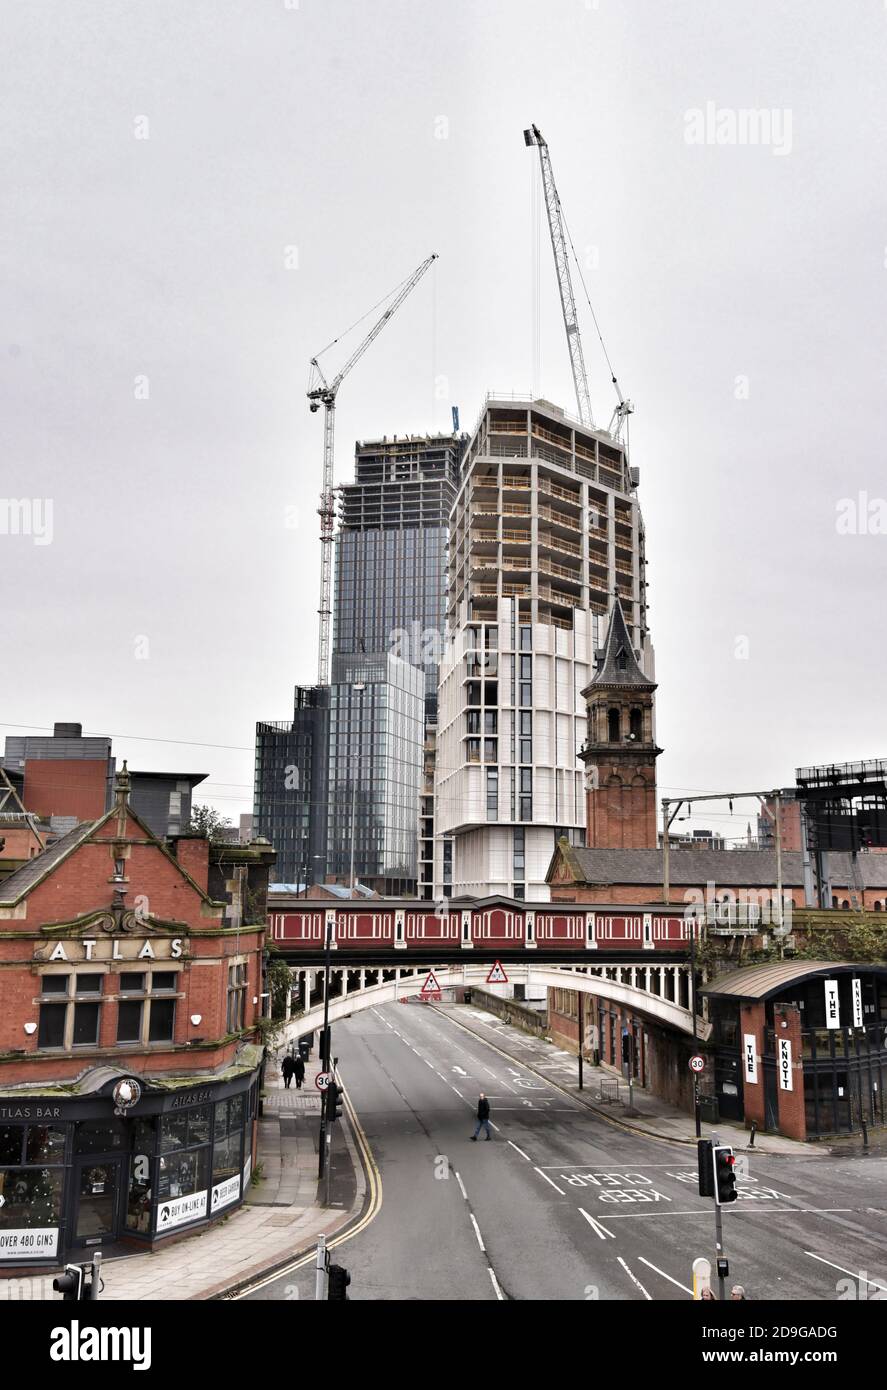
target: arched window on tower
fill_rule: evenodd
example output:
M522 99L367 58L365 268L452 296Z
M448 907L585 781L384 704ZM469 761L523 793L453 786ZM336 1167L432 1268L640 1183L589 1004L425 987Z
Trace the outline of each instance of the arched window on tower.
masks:
M630 712L630 735L633 740L642 741L642 730L643 716L640 708L632 708Z
M608 740L611 742L618 742L620 738L620 713L618 708L610 708L608 712Z

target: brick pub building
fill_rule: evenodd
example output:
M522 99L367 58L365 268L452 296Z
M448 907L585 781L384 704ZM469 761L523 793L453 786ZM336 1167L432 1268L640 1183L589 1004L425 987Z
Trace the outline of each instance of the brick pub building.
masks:
M256 1026L261 1010L264 895L271 847L212 846L202 837L158 838L129 804L130 778L125 766L116 776L112 809L78 825L0 882L0 1271L58 1264L122 1242L146 1246L197 1227L240 1203L250 1179L262 1053ZM258 861L259 875L250 889L251 858Z
M700 993L699 1012L707 1012L700 1038L713 1055L704 1082L724 1118L740 1119L802 1139L887 1123L887 966L800 960L734 969L746 947L758 952L768 944L766 929L739 932L717 925L707 938L723 937L724 963L713 967L714 978ZM588 705L588 737L580 754L587 768L587 848L560 839L547 875L552 901L663 907L662 854L658 844L655 763L654 684L640 668L617 598L595 674L583 693ZM584 1054L624 1071L630 1065L636 1083L685 1108L693 1108L693 1086L688 1064L694 1041L636 1009L598 998L582 1011ZM781 856L782 900L794 909L796 929L813 941L818 930L846 924L852 902L869 923L887 908L887 854L835 852L830 856L834 911L805 912L804 855L790 836ZM671 853L670 884L678 900L706 913L714 902L776 902L777 858L775 850L717 850L694 846ZM574 989L549 989L548 1028L553 1039L573 1051L579 1050L579 999ZM727 954L736 947L740 951L732 969Z

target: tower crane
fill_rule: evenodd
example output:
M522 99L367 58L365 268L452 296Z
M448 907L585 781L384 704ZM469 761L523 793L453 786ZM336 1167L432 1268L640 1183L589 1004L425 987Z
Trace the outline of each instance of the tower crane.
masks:
M318 511L321 520L321 579L319 617L318 684L325 685L329 678L332 554L332 544L334 537L334 413L338 391L343 381L414 288L437 257L437 253L431 253L394 292L387 307L332 380L328 382L317 360L340 340L336 338L311 360L308 391L309 409L316 413L322 404L325 410L324 431L323 482Z
M586 427L595 428L575 300L570 272L567 246L568 240L575 259L575 252L566 225L554 178L548 145L536 124L524 130L525 146L538 148L545 201L560 297L580 420ZM617 403L610 421L609 433L618 440L625 418L634 411L632 404L623 398L598 327L598 333L617 396ZM597 322L577 259L577 267L589 307L597 329Z

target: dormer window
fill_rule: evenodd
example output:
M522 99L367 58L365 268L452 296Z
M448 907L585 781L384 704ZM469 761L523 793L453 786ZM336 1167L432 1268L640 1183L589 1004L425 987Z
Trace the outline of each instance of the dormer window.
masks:
M624 646L620 646L616 654L615 663L617 670L624 671L627 667L627 657Z

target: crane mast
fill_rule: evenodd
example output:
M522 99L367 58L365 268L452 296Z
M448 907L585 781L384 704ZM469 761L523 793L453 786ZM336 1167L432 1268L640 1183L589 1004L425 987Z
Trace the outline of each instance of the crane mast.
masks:
M554 179L548 146L537 126L533 125L524 132L525 145L538 147L545 201L562 309L580 420L590 428L594 427L587 376L569 267L565 232L560 200Z
M316 412L322 404L325 410L324 427L323 479L318 512L320 519L321 561L318 655L318 684L325 685L329 679L331 608L332 550L335 523L334 462L335 407L338 391L344 379L373 342L437 257L437 253L431 253L398 288L388 306L333 379L328 383L318 361L322 353L311 359L308 395L310 411ZM332 347L338 339L327 346Z

